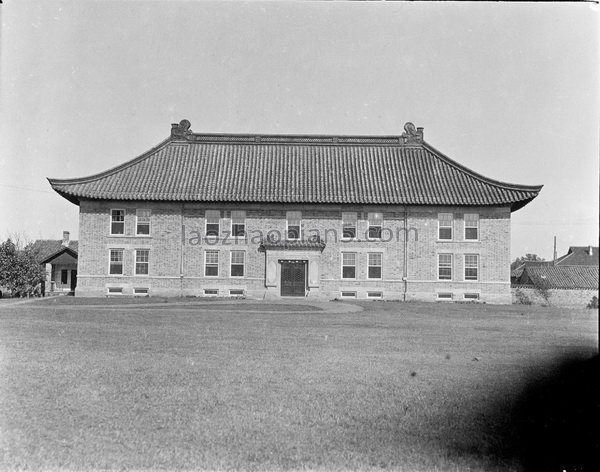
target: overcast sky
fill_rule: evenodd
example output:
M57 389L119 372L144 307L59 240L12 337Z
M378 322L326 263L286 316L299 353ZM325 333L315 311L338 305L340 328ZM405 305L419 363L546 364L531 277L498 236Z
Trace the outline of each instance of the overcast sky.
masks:
M599 105L598 10L593 4L523 3L363 3L139 1L47 1L5 0L0 7L0 239L18 232L32 238L60 239L63 229L78 237L78 208L51 191L45 177L69 178L93 174L136 157L170 135L170 123L188 118L195 132L248 133L401 134L407 120L423 127L426 141L460 163L491 178L512 183L546 185L537 199L512 215L512 257L532 252L551 259L554 234L557 238L559 256L571 245L598 244Z

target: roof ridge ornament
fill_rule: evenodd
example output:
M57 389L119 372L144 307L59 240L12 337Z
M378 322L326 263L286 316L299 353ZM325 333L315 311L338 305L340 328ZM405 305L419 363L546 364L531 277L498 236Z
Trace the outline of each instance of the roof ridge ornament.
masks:
M404 126L405 133L401 134L401 138L404 138L404 143L406 144L423 143L423 127L416 128L412 122L407 122Z
M184 138L193 133L190 129L191 125L190 120L184 119L179 122L178 124L173 122L171 130L171 137L178 138Z

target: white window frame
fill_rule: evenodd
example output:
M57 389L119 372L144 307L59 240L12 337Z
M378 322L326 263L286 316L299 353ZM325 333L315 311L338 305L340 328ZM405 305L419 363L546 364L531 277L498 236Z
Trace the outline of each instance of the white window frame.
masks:
M110 209L110 228L109 226L110 235L122 236L125 235L125 219L126 213L125 209L121 209L117 208L115 209ZM116 223L121 223L123 226L123 232L121 233L113 233L113 222L114 224L113 217L113 212L117 212L118 211L122 212L123 220L121 221L117 221Z
M367 221L368 225L367 230L367 240L381 240L384 223L384 217L383 212L367 212ZM371 237L371 228L379 228L379 237ZM380 214L380 218L376 217ZM375 224L379 221L380 224Z
M230 251L230 277L237 278L244 278L246 274L246 251L242 250L234 250ZM236 263L236 265L242 265L242 275L233 275L233 264L234 266L233 257L234 253L241 253L243 257L243 261L242 264Z
M151 232L151 217L152 213L150 209L144 208L140 208L142 209L136 209L136 235L139 236L150 236ZM143 225L147 225L148 227L148 232L146 233L141 233L139 232L140 222L140 216L141 218L140 212L148 212L147 216L142 216L142 218L148 218L147 223L140 223Z
M355 252L342 252L341 255L341 278L344 280L356 280L357 266L357 253ZM354 267L354 277L344 277L344 267ZM353 265L345 264L344 261L344 255L347 255L346 254L355 256L354 257L354 263Z
M464 257L464 281L471 282L475 282L479 281L479 254L465 254ZM476 274L475 278L469 277L471 278L467 278L467 269L474 269L476 270ZM467 257L475 257L476 259L476 265L474 268L471 262L469 265L469 267L467 267Z
M210 209L205 211L205 237L212 238L219 238L221 231L221 211L219 210ZM209 224L213 225L217 224L217 234L208 234L208 226ZM209 223L209 213L218 214L217 223ZM212 216L211 221L216 217Z
M232 210L231 213L231 226L230 224L231 235L236 238L245 238L247 233L246 228L246 212L243 210ZM236 236L234 232L234 225L239 226L243 226L243 234ZM238 220L241 218L242 223L234 223L234 219Z
M479 226L479 214L475 213L465 213L464 216L464 241L479 241L479 235L480 231ZM475 228L477 233L477 238L467 238L467 229L472 229ZM467 225L468 221L470 223L475 222L475 225Z
M454 215L451 213L438 213L438 232L437 237L438 241L452 241L454 236L453 226L454 222ZM450 228L450 238L442 238L440 233L442 228ZM442 215L450 215L449 222L449 226L445 225L442 226L442 222L447 222L449 218L446 218Z
M437 279L440 281L452 281L453 279L454 272L453 268L454 260L453 254L445 253L439 253L437 259ZM441 262L441 258L446 256L450 258L449 266L450 274L449 278L442 278L440 274L440 270L442 267ZM448 268L448 263L444 263L443 268Z
M149 274L150 251L150 249L145 249L141 248L143 249L137 249L133 252L135 252L134 258L135 256L134 263L134 274L137 276L148 276ZM138 254L142 252L146 252L147 254L147 260L145 261L138 261ZM145 264L147 272L146 273L142 273L138 272L138 264L143 265L141 264Z
M108 275L111 276L122 276L124 273L124 252L125 252L123 248L110 248L109 250L109 254ZM113 260L112 259L112 255L113 251L116 252L120 252L121 256L121 272L119 273L113 273L111 272L111 268ZM114 261L117 262L119 261Z
M219 250L205 250L204 257L204 276L207 277L219 277L220 269L220 259ZM210 266L215 266L216 264L217 270L217 274L213 275L208 275L207 272L208 265L207 262L207 257L209 253L214 254L216 253L217 257L217 261L216 263L212 262L211 261Z
M370 280L382 280L383 278L383 253L379 252L371 252L367 254L367 278ZM372 267L379 267L380 269L380 276L378 277L371 277L369 268L370 269ZM380 263L379 265L371 263L371 256L379 256L380 258Z
M294 240L294 241L302 239L302 211L286 211L286 240ZM298 226L298 238L289 238L289 226ZM294 218L298 220L298 224L290 225L290 220L294 220ZM298 216L298 218L293 217Z
M342 239L347 241L356 240L358 232L358 212L342 212ZM345 228L354 228L354 237L349 237L345 236Z

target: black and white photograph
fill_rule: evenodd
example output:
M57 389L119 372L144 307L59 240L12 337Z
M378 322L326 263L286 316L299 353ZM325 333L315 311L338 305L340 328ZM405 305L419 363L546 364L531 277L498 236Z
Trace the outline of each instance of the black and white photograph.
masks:
M600 9L599 2L71 0L0 0L0 471L212 471L583 472L600 470L599 244L600 104Z

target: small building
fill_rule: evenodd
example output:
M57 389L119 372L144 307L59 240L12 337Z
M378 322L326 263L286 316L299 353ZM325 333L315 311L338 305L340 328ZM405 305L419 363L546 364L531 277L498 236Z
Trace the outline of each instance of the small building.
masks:
M74 294L77 284L78 248L78 241L71 241L69 232L64 230L62 240L36 240L32 245L32 249L36 254L36 259L46 267L46 275L43 285L42 291L46 296L57 295Z
M384 299L510 303L510 215L538 196L542 186L511 184L484 177L451 159L423 140L423 129L407 123L402 134L393 136L249 135L193 133L187 120L171 125L171 136L140 156L114 168L89 177L69 179L48 179L54 191L80 207L79 281L76 296L137 295L190 296L245 296L251 298L307 297L321 299Z

